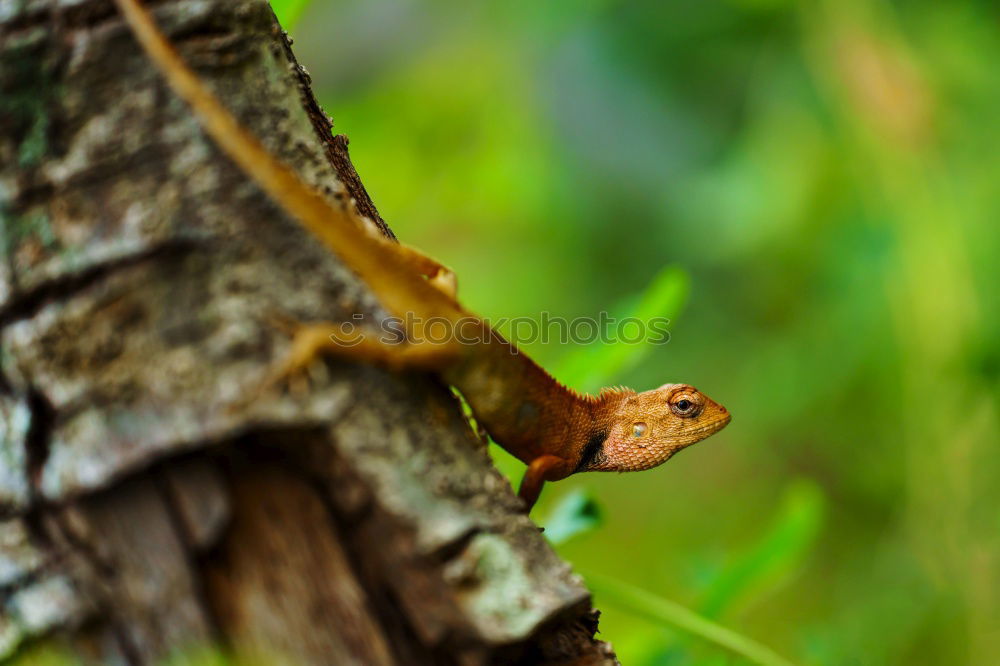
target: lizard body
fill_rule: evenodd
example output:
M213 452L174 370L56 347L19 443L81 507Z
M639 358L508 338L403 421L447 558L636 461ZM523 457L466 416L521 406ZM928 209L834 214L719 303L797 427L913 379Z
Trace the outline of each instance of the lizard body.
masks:
M454 296L454 281L446 268L415 250L368 232L348 204L346 209L332 206L244 129L185 64L137 0L116 0L132 31L177 94L190 104L210 136L259 186L364 280L389 312L407 320L406 344L388 344L364 333L345 333L342 326L326 323L297 326L287 359L273 370L267 386L299 370L323 352L399 368L433 371L464 395L478 421L496 442L529 466L518 493L531 508L546 481L554 481L581 471L637 471L660 465L678 451L722 429L731 419L725 408L687 384L668 384L640 394L628 389L604 389L596 398L568 389L476 316L463 309ZM430 321L473 329L475 342L458 342L454 336L443 342L431 342L424 326Z

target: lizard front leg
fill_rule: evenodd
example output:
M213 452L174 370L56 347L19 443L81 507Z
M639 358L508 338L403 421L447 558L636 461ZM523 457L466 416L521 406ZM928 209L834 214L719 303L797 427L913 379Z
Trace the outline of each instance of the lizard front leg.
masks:
M428 341L417 343L408 342L394 343L382 340L380 333L364 330L349 324L341 324L329 322L302 324L278 320L278 325L288 331L292 338L291 347L284 357L271 368L256 395L302 372L316 359L325 356L335 356L380 365L399 371L411 369L429 371L438 370L453 362L459 357L460 347L451 342L437 343Z
M414 272L426 278L429 283L451 299L457 303L457 276L451 269L419 250L406 244L390 241L371 225L364 228L370 238L378 243L394 254L399 264L407 267Z
M414 271L427 278L428 282L457 303L457 276L451 269L413 247L403 244L393 245L393 249L403 264L410 266Z
M533 459L529 465L523 477L519 488L518 495L526 504L529 512L537 500L546 480L557 480L566 476L565 471L570 462L557 456L546 454Z

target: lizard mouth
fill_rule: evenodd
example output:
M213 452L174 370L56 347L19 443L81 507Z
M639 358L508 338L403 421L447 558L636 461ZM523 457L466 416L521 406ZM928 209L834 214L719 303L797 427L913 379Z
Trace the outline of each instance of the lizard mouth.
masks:
M717 417L707 422L695 429L691 432L692 438L691 444L708 437L722 429L730 423L732 417L728 411L723 410Z

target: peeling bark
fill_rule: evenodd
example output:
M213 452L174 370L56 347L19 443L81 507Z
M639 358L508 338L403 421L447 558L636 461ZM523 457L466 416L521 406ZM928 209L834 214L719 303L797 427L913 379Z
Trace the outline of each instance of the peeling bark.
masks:
M306 321L384 315L363 284L267 199L205 138L187 108L169 92L109 3L102 0L0 0L0 615L0 660L37 641L59 641L90 663L152 664L174 651L209 644L287 658L298 664L531 663L614 664L610 647L593 639L597 624L586 589L546 544L490 461L447 388L429 377L393 375L375 368L339 362L316 366L307 392L277 392L244 403L289 342L266 321L272 311ZM353 205L391 237L349 161L345 137L334 137L266 1L178 0L155 3L157 19L188 61L267 146L339 205Z

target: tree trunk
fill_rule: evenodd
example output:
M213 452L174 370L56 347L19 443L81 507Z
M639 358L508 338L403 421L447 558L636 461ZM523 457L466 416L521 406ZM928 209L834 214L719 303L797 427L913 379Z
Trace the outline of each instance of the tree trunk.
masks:
M549 548L489 459L448 388L428 376L397 376L372 367L336 362L316 366L304 391L270 391L244 402L289 343L267 318L277 312L303 321L385 315L362 283L271 202L206 139L188 108L170 92L107 0L0 0L0 210L4 258L0 269L0 659L53 644L93 663L152 664L171 654L208 645L265 656L267 663L317 664L528 663L614 664L610 647L593 639L597 621L586 589ZM389 234L346 157L346 139L335 137L265 0L178 0L155 3L157 20L188 61L247 126L285 161L341 205L354 205Z

